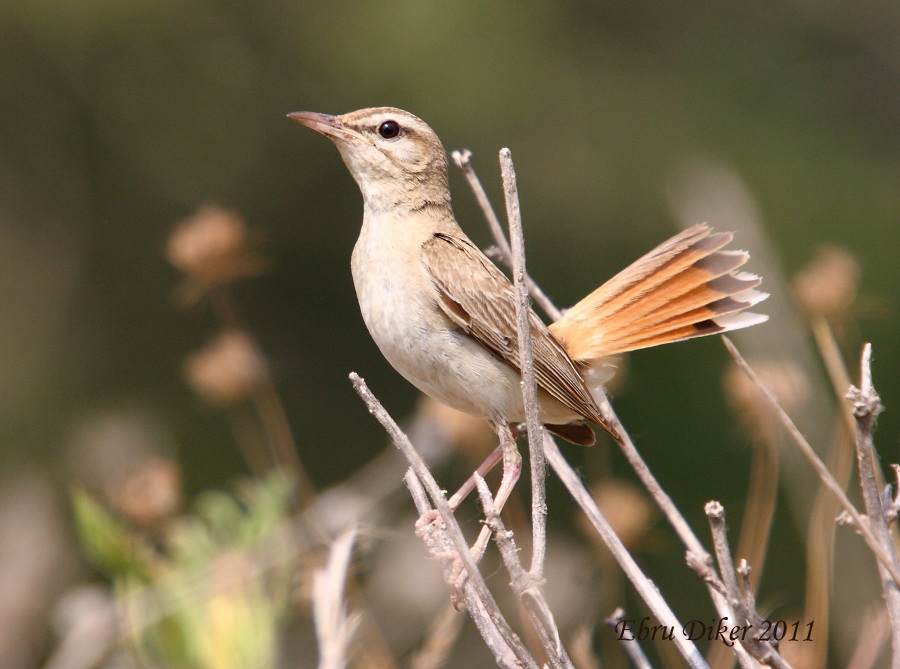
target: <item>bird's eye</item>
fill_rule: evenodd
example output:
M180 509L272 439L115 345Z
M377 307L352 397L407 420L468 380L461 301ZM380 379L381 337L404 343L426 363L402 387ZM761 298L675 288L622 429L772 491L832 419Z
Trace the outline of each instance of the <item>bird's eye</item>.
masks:
M378 128L378 132L380 136L386 139L391 139L397 137L400 132L400 126L396 121L388 120L380 124Z

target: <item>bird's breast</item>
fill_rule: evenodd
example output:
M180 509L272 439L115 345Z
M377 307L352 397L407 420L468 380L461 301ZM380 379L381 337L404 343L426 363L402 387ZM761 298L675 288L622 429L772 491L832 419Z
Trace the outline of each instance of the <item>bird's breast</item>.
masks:
M498 412L506 414L512 404L517 404L518 373L495 357L467 334L461 331L446 318L437 303L438 294L420 259L421 239L404 238L400 235L372 235L365 225L352 255L352 274L363 320L380 351L396 370L423 392L457 409L487 418Z

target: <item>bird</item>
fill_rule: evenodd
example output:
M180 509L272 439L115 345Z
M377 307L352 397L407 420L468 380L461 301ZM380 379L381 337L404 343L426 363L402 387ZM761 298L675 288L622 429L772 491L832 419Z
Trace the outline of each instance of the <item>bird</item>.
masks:
M447 154L437 134L419 117L395 107L374 107L339 115L296 111L287 117L333 140L362 195L364 207L362 226L352 254L351 271L361 314L370 335L388 362L415 387L442 403L490 422L497 429L524 421L514 288L508 278L462 231L451 206ZM768 320L766 315L746 311L769 296L757 289L761 277L741 270L750 254L725 248L734 235L699 224L680 232L634 262L570 308L555 322L547 326L532 309L529 314L540 417L546 429L572 443L588 446L596 442L592 423L618 439L622 438L602 414L598 402L610 355L748 327Z

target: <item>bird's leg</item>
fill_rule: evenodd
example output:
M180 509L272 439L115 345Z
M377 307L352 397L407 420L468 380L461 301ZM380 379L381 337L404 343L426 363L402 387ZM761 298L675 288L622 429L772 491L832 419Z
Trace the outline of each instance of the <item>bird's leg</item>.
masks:
M494 468L504 455L504 446L502 441L496 448L483 462L469 478L447 502L451 510L455 511L465 498L469 495L476 485L475 478L475 474L483 478ZM512 433L513 441L518 435L518 431L516 427L508 426Z
M482 478L503 458L503 474L500 485L494 499L494 504L498 512L502 510L521 474L522 464L521 456L516 445L514 429L504 420L498 418L492 422L501 444L490 454L473 474L448 501L450 508L455 511L468 494L475 488L475 474ZM484 526L471 550L476 562L480 560L486 549L491 533L488 527Z
M513 489L520 476L522 468L522 459L517 447L514 429L503 419L499 417L491 421L500 441L499 445L475 472L482 477L494 467L503 458L503 476L493 501L498 514L510 496ZM451 600L456 607L462 600L462 591L467 578L461 562L457 562L456 566L447 578L451 586ZM476 563L483 557L492 532L488 526L484 525L476 541L470 550ZM448 502L454 510L475 486L475 473Z
M494 499L494 505L498 513L502 510L521 474L522 466L522 457L518 450L512 428L504 419L494 419L493 424L500 441L498 448L502 453L503 465L503 472L501 482ZM477 563L482 558L491 535L491 530L486 524L482 529L477 540L470 550Z
M451 510L455 511L462 502L476 486L475 479L476 474L482 478L486 476L502 458L504 454L503 444L501 444L490 454L470 477L448 501L448 504Z

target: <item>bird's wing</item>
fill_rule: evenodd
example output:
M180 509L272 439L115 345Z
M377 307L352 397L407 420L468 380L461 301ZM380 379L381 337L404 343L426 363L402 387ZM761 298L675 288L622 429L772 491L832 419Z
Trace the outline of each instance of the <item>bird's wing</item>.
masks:
M514 290L508 278L475 246L465 238L444 233L437 233L422 246L422 260L439 294L439 307L450 320L501 360L520 372L520 367ZM530 316L536 380L539 387L573 411L615 435L614 431L603 418L575 364L534 312L530 310Z

